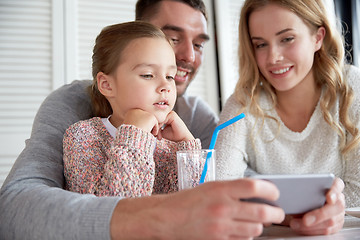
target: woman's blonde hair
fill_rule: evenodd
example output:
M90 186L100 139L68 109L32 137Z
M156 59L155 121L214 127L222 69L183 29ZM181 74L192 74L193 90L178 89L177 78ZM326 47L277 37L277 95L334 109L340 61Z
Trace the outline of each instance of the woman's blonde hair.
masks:
M265 91L272 101L274 108L277 103L277 98L274 89L266 80L257 67L254 51L249 33L249 16L254 11L269 4L276 4L291 11L301 18L311 28L316 29L320 27L324 27L326 31L322 46L315 54L313 67L314 77L317 84L323 87L324 91L320 101L320 105L325 121L337 132L341 139L341 149L344 154L359 144L359 131L349 117L348 112L353 99L352 89L348 85L344 76L344 59L345 55L342 35L330 23L323 4L321 0L246 0L241 11L239 26L239 78L235 90L235 96L245 110L245 108L259 120L263 122L265 118L273 119L279 125L279 121L273 117L266 114L259 104L259 96L261 91ZM336 121L330 112L336 101L338 96L340 100L339 113L340 124ZM352 139L348 143L346 140L346 131L352 135Z
M107 99L101 93L98 88L97 81L97 75L100 71L107 75L114 73L120 62L122 53L131 41L141 38L158 38L168 41L164 33L157 27L149 23L141 21L134 21L111 25L104 28L102 30L96 39L92 57L92 70L93 82L89 89L91 97L94 115L100 117L107 117L112 113L112 109Z

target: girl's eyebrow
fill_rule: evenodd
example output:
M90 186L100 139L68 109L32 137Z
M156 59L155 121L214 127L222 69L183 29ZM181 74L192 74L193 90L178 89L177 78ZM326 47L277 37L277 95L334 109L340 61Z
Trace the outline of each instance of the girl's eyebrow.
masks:
M148 67L157 68L161 66L157 64L155 64L141 63L136 65L131 69L134 70L141 67ZM177 69L177 66L175 65L171 65L167 68L172 69Z
M148 67L155 68L159 66L157 64L145 63L141 63L137 64L131 69L134 70L138 68Z
M287 29L284 29L280 31L275 34L277 36L282 34L286 32L294 30L295 29L289 28L285 28ZM263 40L263 38L259 37L251 37L251 40Z

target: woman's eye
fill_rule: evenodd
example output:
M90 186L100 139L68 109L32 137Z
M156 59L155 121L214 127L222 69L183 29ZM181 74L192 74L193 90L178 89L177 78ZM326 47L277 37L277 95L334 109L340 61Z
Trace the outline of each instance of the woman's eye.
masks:
M258 43L260 44L255 44L255 48L258 49L265 47L267 45L264 43Z
M294 37L286 37L288 38L284 38L283 41L284 42L290 42L294 40Z

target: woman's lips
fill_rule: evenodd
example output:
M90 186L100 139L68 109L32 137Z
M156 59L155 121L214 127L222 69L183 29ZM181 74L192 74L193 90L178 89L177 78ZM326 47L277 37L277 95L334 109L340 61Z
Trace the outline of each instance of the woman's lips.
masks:
M281 68L276 70L271 70L270 72L273 74L278 75L283 74L289 71L291 67L283 67L285 68Z

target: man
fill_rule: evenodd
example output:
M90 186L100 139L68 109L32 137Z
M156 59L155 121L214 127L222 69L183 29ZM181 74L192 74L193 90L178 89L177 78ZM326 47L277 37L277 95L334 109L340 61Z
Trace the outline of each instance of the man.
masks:
M200 138L203 148L207 148L210 143L213 131L215 129L218 119L211 109L200 98L187 96L185 93L186 89L194 78L203 60L203 49L204 45L209 39L207 32L207 15L204 3L201 1L176 1L148 0L146 1L138 1L136 7L136 20L140 20L147 21L161 28L166 35L173 43L173 48L175 53L177 66L178 70L175 79L178 97L177 102L174 109L183 120L196 139Z
M62 138L66 128L73 123L81 119L91 118L92 114L90 101L86 91L89 81L78 81L63 87L49 95L40 108L35 118L31 138L26 141L26 146L14 165L0 192L0 239L130 239L145 238L171 239L244 238L260 235L264 222L281 222L284 216L282 209L265 205L239 201L240 198L260 197L272 200L278 198L278 192L272 184L261 181L245 180L206 183L191 190L165 195L155 195L148 197L132 199L121 199L117 197L97 197L87 194L80 194L64 190L64 181L62 155ZM211 134L217 120L204 104L197 99L188 97L184 94L202 61L202 46L207 41L205 9L202 0L182 1L139 1L137 5L137 13L144 13L143 17L138 14L137 19L143 19L159 26L173 40L178 66L178 73L176 77L177 87L180 96L177 105L176 110L196 137L202 138L204 132Z

